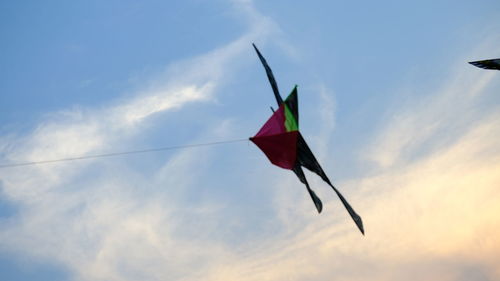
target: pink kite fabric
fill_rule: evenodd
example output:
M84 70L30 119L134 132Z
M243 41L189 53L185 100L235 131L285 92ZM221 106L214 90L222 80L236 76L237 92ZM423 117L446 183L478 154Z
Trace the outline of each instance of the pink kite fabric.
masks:
M253 142L260 148L271 162L275 165L285 169L293 169L296 163L297 151L297 145L298 131L293 131L287 132L285 125L285 121L286 119L284 111L284 103L273 114L254 137L249 139Z
M251 138L251 141L255 143L264 153L270 161L273 164L282 168L287 169L293 169L296 162L296 158L298 131L293 131L275 135L264 136Z
M259 131L254 137L258 137L274 135L282 133L286 133L285 123L284 104L282 104L273 114L262 127Z

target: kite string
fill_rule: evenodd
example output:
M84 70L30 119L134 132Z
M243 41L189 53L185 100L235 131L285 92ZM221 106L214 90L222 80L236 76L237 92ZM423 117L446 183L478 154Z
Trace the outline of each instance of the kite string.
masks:
M3 168L15 167L42 164L60 162L80 160L96 158L112 157L117 156L124 155L145 153L169 150L191 148L205 146L209 146L216 145L239 142L248 141L248 137L244 139L238 139L205 143L193 144L182 145L163 147L147 149L130 151L116 152L101 154L88 155L66 158L57 159L49 160L43 160L37 161L16 163L10 164L0 164L0 169Z

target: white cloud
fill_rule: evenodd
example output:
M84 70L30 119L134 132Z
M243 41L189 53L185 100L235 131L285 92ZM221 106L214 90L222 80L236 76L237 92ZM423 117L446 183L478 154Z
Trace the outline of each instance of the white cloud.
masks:
M423 102L400 108L366 151L380 166L376 175L340 183L341 189L352 192L347 197L364 219L367 235L361 236L334 194L322 199L329 208L318 217L302 185L298 184L293 174L273 172L273 180L267 180L281 196L271 199L276 208L269 216L272 222L264 230L264 235L232 244L224 238L237 236L226 225L245 224L250 217L234 217L221 201L189 205L190 194L202 190L200 174L207 172L214 158L208 149L186 150L175 154L158 170L150 174L135 170L126 161L109 163L94 161L0 170L3 192L20 210L15 219L0 223L0 249L55 262L67 267L75 280L396 280L435 279L439 280L496 279L500 278L498 221L499 207L500 154L496 140L500 137L499 115L491 110L464 112L472 102L492 91L495 79L490 72L454 73L443 88ZM250 1L234 1L242 14L254 22L247 34L221 48L202 56L172 65L147 88L137 93L136 98L106 108L89 110L81 109L55 114L26 137L6 137L0 145L6 160L33 160L58 158L107 150L131 140L141 132L149 117L164 112L181 109L191 103L211 101L227 75L237 67L241 53L248 51L249 41L277 30L272 22L255 11ZM324 89L319 114L330 121L335 104ZM232 124L228 122L201 133L209 136L226 134ZM245 182L268 177L263 167L244 179L237 188L245 189ZM440 140L440 132L454 125L453 139ZM333 129L326 121L320 139L327 138Z
M304 194L298 195L299 191L291 190L295 185L287 181L278 186L280 192L279 207L285 209L276 217L283 221L284 231L269 234L266 238L240 250L242 254L228 257L214 266L203 280L423 280L496 280L500 278L500 235L499 231L500 193L498 186L500 179L500 153L497 140L500 136L500 117L497 105L489 104L478 110L473 106L479 97L496 94L499 79L493 78L489 72L477 74L468 79L466 74L450 81L460 81L462 85L472 85L474 80L481 86L460 87L447 85L442 88L457 90L440 91L428 99L426 104L440 104L432 107L410 105L398 109L399 115L407 116L405 126L388 123L386 128L378 132L377 144L389 140L399 149L388 152L393 160L391 164L379 169L376 174L338 184L351 192L349 198L364 219L367 236L361 237L336 198L332 195L333 202L327 202L328 211L319 216L307 211L312 209ZM440 130L453 125L453 139L446 139L445 144L423 148L419 145L425 142L442 144ZM434 117L445 116L439 120L439 128L428 132L421 132L417 127L434 121L425 115ZM371 149L373 159L379 159L381 151ZM416 157L402 157L403 150ZM417 138L416 144L408 144L412 137ZM469 113L464 112L468 102L471 107ZM451 103L456 104L457 108L444 106ZM463 100L457 100L457 96L462 96ZM301 202L309 204L307 209Z
M184 220L195 221L200 217L206 219L206 223L196 224L206 231L214 230L217 224L209 218L218 212L218 208L207 203L187 209L183 205L183 193L195 188L196 167L203 172L204 149L176 153L159 171L150 176L132 169L124 162L115 161L114 166L91 160L69 163L59 163L0 170L2 193L17 206L18 212L11 219L0 223L0 250L51 261L68 268L75 280L177 280L198 275L215 261L214 254L229 255L223 245L208 243L204 235L187 239L177 232L184 227ZM181 109L191 103L213 101L218 90L242 62L241 55L252 50L250 43L275 32L274 24L255 10L250 1L235 5L236 12L248 18L249 31L237 40L201 56L172 64L132 99L99 109L86 109L78 108L51 114L32 133L19 137L2 138L2 162L34 161L56 159L110 151L131 141L144 130L148 118L159 113ZM204 134L211 135L224 133L227 124L223 122L220 128L215 127Z
M454 72L449 80L444 82L444 87L440 88L420 99L412 99L406 102L403 110L388 110L392 114L386 121L389 125L384 128L385 132L381 132L364 154L370 156L372 160L382 168L388 168L412 156L408 153L417 151L419 147L424 146L428 140L437 135L442 130L450 136L454 134L453 129L471 125L466 123L471 121L471 117L480 94L485 92L490 84L494 81L496 72L481 72L471 67L457 67L458 71Z

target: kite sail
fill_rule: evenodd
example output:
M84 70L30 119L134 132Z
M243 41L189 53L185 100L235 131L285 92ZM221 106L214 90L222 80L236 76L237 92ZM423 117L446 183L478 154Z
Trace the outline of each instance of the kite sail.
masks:
M302 166L320 176L334 191L340 199L362 234L364 234L364 229L361 217L357 214L340 192L334 187L311 151L299 130L298 98L297 91L297 86L295 86L288 97L284 101L280 95L277 84L271 69L254 43L253 46L260 60L264 67L275 96L278 106L278 108L271 116L254 137L249 139L260 148L270 161L273 164L282 168L292 170L305 186L319 213L322 211L322 203L320 199L310 187L303 171Z
M500 70L500 58L498 59L494 59L477 61L469 62L471 64L477 67L485 69L496 70Z

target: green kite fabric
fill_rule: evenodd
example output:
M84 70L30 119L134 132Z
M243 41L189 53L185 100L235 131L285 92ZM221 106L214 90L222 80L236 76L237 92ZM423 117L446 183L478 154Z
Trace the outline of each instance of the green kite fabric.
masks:
M332 188L339 198L362 234L364 234L364 228L361 217L357 214L340 192L334 187L318 162L299 131L298 97L297 90L297 86L295 86L288 97L283 101L279 93L278 87L271 69L254 43L253 46L261 62L264 67L279 107L264 124L255 136L250 138L264 153L271 163L282 168L292 170L305 186L318 212L321 213L323 206L321 200L310 187L302 169L304 167L319 176Z

